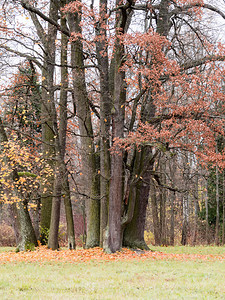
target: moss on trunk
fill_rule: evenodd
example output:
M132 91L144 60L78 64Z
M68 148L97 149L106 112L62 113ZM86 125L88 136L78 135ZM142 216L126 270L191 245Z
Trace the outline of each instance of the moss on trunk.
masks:
M18 203L19 208L18 211L19 220L20 228L20 240L18 245L17 246L17 251L22 251L33 250L36 245L37 247L37 240L34 229L32 225L31 219L28 210L26 201L22 201Z

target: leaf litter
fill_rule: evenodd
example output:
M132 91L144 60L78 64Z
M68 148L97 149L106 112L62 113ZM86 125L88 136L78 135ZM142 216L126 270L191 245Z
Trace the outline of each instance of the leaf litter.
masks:
M166 253L158 251L140 251L124 248L120 251L112 254L108 254L103 251L103 249L98 247L90 249L66 250L53 251L45 246L41 246L32 251L20 252L16 253L12 251L0 253L0 264L11 262L67 262L72 263L77 262L104 261L108 262L113 261L126 261L133 260L142 261L146 260L167 261L217 261L225 262L225 254L214 255L212 254L190 254Z

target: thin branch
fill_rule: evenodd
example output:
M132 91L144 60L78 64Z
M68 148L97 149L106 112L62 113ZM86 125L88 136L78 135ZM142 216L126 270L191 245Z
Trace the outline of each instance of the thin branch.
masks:
M12 49L9 47L4 45L0 45L0 49L5 49L5 50L20 56L20 57L24 57L29 60L33 61L36 65L42 69L43 67L41 63L35 58L31 56L28 54L23 53L17 50Z
M44 20L55 26L58 30L67 36L70 37L70 33L69 31L64 29L56 22L44 14L39 10L28 3L29 2L25 0L21 0L23 1L20 1L21 6L25 9L33 13L34 13L40 17Z

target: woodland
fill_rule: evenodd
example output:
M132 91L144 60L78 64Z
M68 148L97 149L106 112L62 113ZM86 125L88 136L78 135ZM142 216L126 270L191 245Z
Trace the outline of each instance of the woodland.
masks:
M148 250L150 242L155 245L187 245L208 244L225 245L225 154L224 150L225 110L225 47L223 43L225 30L225 2L221 0L210 1L198 0L74 0L40 0L0 0L0 102L0 245L8 234L6 228L12 228L18 251L30 250L41 244L53 250L60 248L62 221L65 228L65 239L69 249L76 249L76 243L87 249L97 247L103 248L105 253L114 253L124 248Z

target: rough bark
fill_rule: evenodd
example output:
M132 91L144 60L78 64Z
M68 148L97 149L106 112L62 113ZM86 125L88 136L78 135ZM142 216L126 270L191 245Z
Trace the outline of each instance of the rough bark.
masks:
M20 228L20 240L18 245L17 246L18 251L34 250L34 247L38 245L37 243L37 239L35 233L27 207L27 201L25 200L18 203L18 212Z
M170 0L161 0L159 6L159 12L157 22L157 27L156 31L161 35L167 37L171 28L172 24L170 20L169 9L170 4Z
M75 237L74 224L73 213L71 199L69 182L67 173L64 173L65 178L63 186L64 194L64 201L66 217L67 227L68 246L69 249L76 249ZM66 170L65 170L66 172L68 171Z
M37 17L34 13L30 13L32 19L37 31L37 33L42 43L44 50L44 64L42 72L42 101L41 105L42 135L42 146L43 156L46 161L50 165L54 168L54 161L53 159L55 155L54 140L55 133L53 129L52 114L52 110L54 103L54 97L53 78L54 74L55 52L55 43L57 31L56 27L52 24L48 24L48 29L46 34ZM51 214L52 206L52 196L54 177L50 175L47 180L47 185L43 186L42 185L41 210L40 231L41 235L40 239L43 244L47 243L48 235L50 227ZM50 1L49 16L51 18L57 22L58 16L58 8L55 3L55 1Z
M156 193L156 189L155 184L152 180L151 182L151 190L150 194L151 204L152 211L153 225L154 237L155 241L155 245L161 245L160 232L160 224L158 212L157 198Z
M74 224L72 207L69 181L67 169L65 163L66 141L67 130L68 106L67 100L68 98L68 70L67 66L68 62L67 60L68 50L67 51L68 45L68 37L62 33L61 38L61 78L60 101L59 124L59 143L61 155L61 161L63 172L62 190L64 193L64 201L66 217L67 226L68 248L71 249L76 249L75 239ZM61 11L61 28L67 31L67 22L64 14ZM66 4L66 0L61 0L61 7L64 7Z
M109 229L108 246L107 248L113 253L121 249L122 243L122 235L121 224L122 210L123 188L123 182L124 178L123 169L123 151L119 147L115 147L117 148L112 152L111 157L111 176L110 180L109 201L109 212L108 223ZM124 83L125 76L125 72L120 69L122 65L122 59L124 55L124 46L120 43L119 34L123 33L124 27L127 20L122 20L121 25L118 21L117 26L117 36L115 44L115 51L114 56L115 62L114 85L114 89L112 113L112 139L117 138L123 138L124 122L124 118L125 108L124 106L126 98L125 81ZM118 20L121 17L119 13L117 15Z
M61 202L62 184L63 176L64 176L62 171L61 158L58 158L58 159L55 166L55 173L54 171L55 176L54 180L53 197L52 205L51 218L50 228L48 240L48 248L55 250L59 248L58 239L58 235L60 216L60 206Z
M145 242L144 237L145 222L146 216L146 211L148 203L150 186L150 182L152 167L152 163L153 162L149 163L151 156L151 147L144 147L141 152L136 151L136 156L139 156L140 156L140 160L136 157L138 170L135 167L134 169L137 176L138 173L139 179L138 183L136 183L134 188L135 192L133 190L134 196L134 200L135 202L133 215L132 219L126 226L123 236L123 245L127 247L133 248L137 248L145 250L149 250L149 248Z
M112 98L110 94L109 75L108 50L107 40L106 36L106 28L105 17L107 13L107 0L100 0L99 4L99 8L101 11L101 18L100 22L96 26L96 34L97 38L96 45L96 51L97 57L100 76L100 92L101 90L100 99L100 149L101 147L100 156L100 197L101 201L100 210L100 246L103 246L103 233L106 229L108 220L108 213L109 191L110 165L110 156L109 152L110 144L110 137L111 109L111 104Z
M91 115L88 98L85 81L83 54L83 47L80 40L76 40L71 43L71 62L72 66L75 66L73 70L73 77L74 93L77 110L77 114L79 121L79 127L81 138L82 149L81 150L84 180L86 187L87 198L86 202L87 232L86 247L88 248L98 246L100 238L100 222L99 217L100 213L99 188L98 180L96 155L93 140L93 132L91 119ZM80 15L77 13L74 14L68 13L68 18L70 31L81 34L82 33L80 25Z

